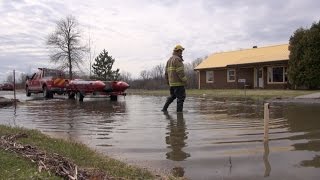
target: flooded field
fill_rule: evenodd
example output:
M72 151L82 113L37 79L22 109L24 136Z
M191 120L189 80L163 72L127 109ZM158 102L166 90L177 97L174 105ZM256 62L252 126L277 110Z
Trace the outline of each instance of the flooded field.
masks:
M98 151L123 161L145 167L157 172L172 173L178 176L185 176L191 179L272 179L320 179L320 103L313 104L297 103L272 103L270 110L270 142L263 143L263 101L214 99L205 97L187 97L185 105L186 112L179 114L175 113L175 103L170 106L168 114L160 111L166 97L158 96L145 96L131 95L124 98L120 97L117 102L112 102L108 99L100 98L88 98L80 103L63 97L47 100L37 96L25 97L24 93L19 93L17 98L21 101L16 108L6 107L0 109L0 124L37 129L50 136L78 141L83 143ZM12 98L12 92L0 92L0 96Z

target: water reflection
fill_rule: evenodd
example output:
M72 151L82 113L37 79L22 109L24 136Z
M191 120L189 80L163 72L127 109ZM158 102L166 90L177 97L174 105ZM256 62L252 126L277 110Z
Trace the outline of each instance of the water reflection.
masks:
M110 134L114 128L118 120L122 118L126 111L126 103L122 101L115 102L107 101L104 99L96 99L92 100L88 99L84 102L80 102L72 100L65 100L56 99L52 100L30 101L28 103L27 110L28 114L31 114L35 117L31 119L38 129L41 129L56 137L73 140L77 140L81 136L95 135L97 139L108 139Z
M265 168L264 178L265 177L266 177L270 176L271 168L271 166L269 160L269 141L264 141L264 152L263 157Z
M320 155L315 155L315 157L311 160L303 160L301 163L302 166L309 167L313 167L320 168Z
M168 128L169 132L167 132L166 141L167 147L171 149L171 151L166 153L166 158L175 161L182 161L191 156L190 155L190 154L183 151L183 148L186 147L186 142L184 141L188 138L186 130L187 129L183 115L183 113L177 113L177 117L175 120L168 112L164 112L165 115L167 120L169 120L168 123L167 130Z
M293 145L297 151L307 151L320 152L320 140L309 140L308 142L304 143L297 143ZM314 159L309 160L305 160L301 161L300 165L308 167L315 167L319 168L320 166L320 154L316 154L313 158Z
M299 140L303 139L307 142L299 142L292 145L296 151L308 151L316 153L315 154L312 160L304 160L300 162L300 165L308 167L320 167L320 154L318 154L320 151L320 125L319 118L314 117L320 117L319 107L310 105L292 105L288 107L288 121L291 132L302 132L305 134L290 137L291 140Z
M200 102L199 106L201 114L206 114L210 115L215 114L215 115L222 114L220 115L226 114L232 117L236 117L253 118L261 117L263 114L263 102L261 101L245 100L235 99L237 98L231 99L212 98L210 99L201 99Z
M300 105L289 105L287 109L287 117L289 125L289 130L292 132L302 132L319 131L320 129L320 123L319 119L320 115L320 110L319 106L302 104Z

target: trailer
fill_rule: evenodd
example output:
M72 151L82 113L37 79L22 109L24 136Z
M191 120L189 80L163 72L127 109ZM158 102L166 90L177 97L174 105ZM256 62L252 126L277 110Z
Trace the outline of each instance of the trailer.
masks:
M66 85L66 93L68 94L68 98L71 99L76 99L80 101L83 101L84 97L88 95L96 95L109 96L112 102L113 101L117 101L119 95L120 95L126 96L125 90L129 88L130 87L126 82L120 81L101 81L97 80L95 81L89 80L75 79L75 80L68 81L70 82Z

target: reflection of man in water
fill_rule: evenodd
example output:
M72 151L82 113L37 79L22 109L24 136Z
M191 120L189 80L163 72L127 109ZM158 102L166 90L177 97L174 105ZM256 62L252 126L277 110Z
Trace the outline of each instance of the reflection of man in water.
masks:
M182 113L177 113L177 119L175 120L167 113L169 112L164 112L164 113L169 121L169 123L167 128L169 131L168 133L167 131L166 142L168 144L168 148L169 148L173 151L166 153L166 158L175 161L180 161L184 160L189 157L190 157L190 154L185 152L182 150L186 145L185 141L187 138L186 125Z

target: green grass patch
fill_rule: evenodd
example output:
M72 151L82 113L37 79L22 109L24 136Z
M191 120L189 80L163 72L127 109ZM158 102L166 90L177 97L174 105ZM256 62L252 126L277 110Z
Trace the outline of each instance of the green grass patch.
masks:
M52 153L56 153L61 155L69 159L82 168L94 169L98 169L108 173L107 174L113 177L119 177L127 179L155 179L154 175L150 172L144 169L128 165L124 163L114 159L108 157L98 153L92 150L86 146L82 144L63 140L59 139L55 139L43 134L36 130L29 130L21 128L13 128L1 125L0 126L0 136L19 133L24 133L28 135L28 138L21 138L17 140L19 142L23 144L29 144L47 152ZM38 176L46 178L43 179L48 179L48 174L34 174L38 171L36 165L31 166L32 163L25 159L17 157L17 155L13 153L9 153L2 150L0 152L0 162L7 162L5 163L1 163L0 176L5 179L11 179L9 178L18 179L25 179L27 176L27 179L37 179ZM15 174L16 169L20 169L21 175L18 177L13 177L9 174ZM28 178L34 176L36 178ZM27 168L32 167L34 168ZM55 179L54 177L51 178Z
M1 166L0 173L0 179L9 179L7 180L14 179L51 179L53 180L58 179L62 179L62 178L51 175L47 172L46 171L38 172L38 168L37 168L36 164L32 163L32 162L22 158L15 154L0 149L0 161L1 163L0 168Z
M285 98L292 98L297 96L320 92L319 90L314 91L308 90L271 90L249 89L245 89L247 90L241 89L204 89L206 90L200 89L188 89L186 90L187 96L207 96L219 98L249 98L256 99ZM132 89L128 89L127 93L130 95L131 94L144 95L159 95L168 96L169 94L169 90L150 90Z

